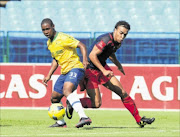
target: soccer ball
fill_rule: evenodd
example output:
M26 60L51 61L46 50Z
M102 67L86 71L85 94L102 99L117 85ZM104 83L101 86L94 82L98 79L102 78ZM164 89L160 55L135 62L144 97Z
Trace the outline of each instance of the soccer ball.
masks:
M65 115L65 110L63 105L59 103L54 103L49 107L48 112L49 117L55 120L59 120L63 119L63 118Z

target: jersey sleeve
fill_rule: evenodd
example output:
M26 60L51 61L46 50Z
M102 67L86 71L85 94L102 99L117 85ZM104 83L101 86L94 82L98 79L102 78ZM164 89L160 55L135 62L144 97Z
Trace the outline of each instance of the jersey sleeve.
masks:
M102 40L96 43L96 47L102 51L105 46L106 46L106 43Z
M61 43L64 47L68 46L66 47L77 48L77 46L79 42L78 40L73 37L69 35L65 34L66 35L63 35L62 39L62 43Z
M96 44L95 44L97 48L101 50L102 51L110 42L111 44L111 39L107 36L102 37Z

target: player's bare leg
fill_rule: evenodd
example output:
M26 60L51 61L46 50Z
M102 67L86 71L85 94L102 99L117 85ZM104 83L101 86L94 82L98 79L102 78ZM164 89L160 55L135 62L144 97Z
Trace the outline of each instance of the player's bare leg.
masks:
M64 95L59 93L55 91L53 91L51 95L51 103L60 103L62 98ZM64 122L64 118L61 120L57 120L55 124L54 124L49 127L59 127L66 128L67 126L65 120Z
M51 103L59 103L64 95L59 93L55 91L53 91L51 95Z
M129 111L133 116L135 119L137 123L140 127L144 127L144 125L153 123L155 119L156 118L144 118L146 117L141 118L140 116L137 108L134 101L131 98L123 88L121 84L115 76L114 76L105 84L104 85L104 86L114 92L121 97L121 99L124 105Z
M101 96L99 89L100 88L97 88L93 89L88 89L86 90L88 95L89 96L91 101L89 101L89 103L86 101L87 104L86 104L88 108L99 108L100 107L102 103Z

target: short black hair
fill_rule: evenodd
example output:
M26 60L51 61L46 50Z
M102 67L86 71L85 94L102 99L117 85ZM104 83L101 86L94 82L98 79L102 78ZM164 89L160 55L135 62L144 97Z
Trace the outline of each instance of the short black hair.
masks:
M118 21L115 26L116 30L118 26L123 26L127 29L130 30L130 26L128 22L124 21Z
M45 23L47 23L51 25L52 27L54 24L51 19L47 18L46 18L42 20L41 25Z

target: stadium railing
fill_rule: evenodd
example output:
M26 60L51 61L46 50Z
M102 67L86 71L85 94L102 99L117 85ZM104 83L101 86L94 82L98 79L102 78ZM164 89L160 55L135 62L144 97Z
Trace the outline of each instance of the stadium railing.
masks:
M7 58L6 54L6 51L4 50L6 49L5 45L6 47L5 42L5 32L4 31L0 31L0 62L6 62L6 56Z
M130 32L127 37L123 42L122 47L118 50L116 54L121 63L136 64L180 64L180 56L179 58L180 52L180 33L171 33L143 32ZM6 43L2 44L1 48L2 53L3 57L1 56L0 62L20 62L47 63L51 62L51 55L46 46L47 39L41 32L19 31L8 31L6 37ZM64 32L76 38L85 44L88 48L92 43L94 39L105 32ZM77 51L81 58L80 50L77 50ZM3 43L4 40L1 39L1 43ZM4 32L0 34L4 36ZM107 61L110 63L110 60Z
M118 50L116 54L118 59L123 63L127 63L146 64L180 64L180 56L179 58L180 52L180 33L162 32L129 32L126 39L123 42L122 47ZM104 33L105 32L95 32L94 35L94 39L100 35Z
M47 63L51 62L51 55L48 49L47 48L47 39L42 33L42 32L33 32L27 31L29 32L23 31L8 31L7 34L7 53L9 58L8 58L7 62L32 62ZM89 32L64 32L66 33L73 36L83 42L85 44L90 46L92 34ZM78 54L81 53L79 52L81 51L77 50Z

